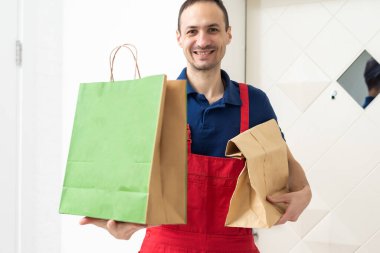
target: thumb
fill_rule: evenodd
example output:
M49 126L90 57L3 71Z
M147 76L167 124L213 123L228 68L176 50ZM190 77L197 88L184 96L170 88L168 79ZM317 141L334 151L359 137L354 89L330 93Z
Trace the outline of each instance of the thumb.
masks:
M79 222L80 225L85 225L90 224L90 222L89 218L85 217L82 217Z
M107 225L106 223L107 229L111 232L116 231L117 225L116 221L114 220L108 220Z

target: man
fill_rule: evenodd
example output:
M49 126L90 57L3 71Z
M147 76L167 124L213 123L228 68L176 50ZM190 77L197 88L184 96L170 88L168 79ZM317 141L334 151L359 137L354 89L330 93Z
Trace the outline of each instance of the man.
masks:
M242 131L276 117L268 99L264 92L251 86L240 85L230 79L227 73L221 70L221 61L224 56L226 48L232 38L227 12L221 0L186 0L179 11L177 37L178 43L182 49L187 60L187 66L180 75L179 79L187 80L187 88L188 120L191 139L188 162L188 219L186 225L168 225L148 228L140 253L157 252L186 252L190 249L194 252L259 252L254 243L251 229L223 227L229 202L237 177L243 166L240 160L225 158L224 153L227 141ZM288 221L296 221L300 215L309 203L311 198L311 191L302 168L288 150L289 176L289 193L276 197L268 196L268 200L273 203L285 203L287 207L286 211L277 224L282 224ZM118 239L129 239L133 233L144 227L140 225L95 219L85 217L81 220L80 224L92 224L105 228ZM241 111L243 107L247 109L245 114ZM243 95L249 99L244 101Z
M365 69L364 74L365 81L368 89L368 95L365 99L364 103L362 107L365 109L375 98L380 92L380 64L373 58L371 58L367 61Z

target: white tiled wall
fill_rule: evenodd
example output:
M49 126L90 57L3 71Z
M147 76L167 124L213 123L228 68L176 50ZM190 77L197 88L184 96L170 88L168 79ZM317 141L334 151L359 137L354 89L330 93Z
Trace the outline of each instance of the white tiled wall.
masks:
M380 99L378 98L364 111L336 81L340 76L360 54L365 49L376 58L380 60L380 0L260 0L248 0L247 55L247 82L259 87L266 91L278 116L280 125L293 152L305 169L313 191L313 200L298 221L268 230L259 230L258 244L263 253L280 253L284 252L301 253L380 252L380 183ZM337 94L335 99L330 98L334 90Z

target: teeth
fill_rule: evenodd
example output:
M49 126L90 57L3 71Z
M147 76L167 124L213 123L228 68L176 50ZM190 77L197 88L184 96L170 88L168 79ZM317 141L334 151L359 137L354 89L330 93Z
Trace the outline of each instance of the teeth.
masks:
M198 52L194 52L199 55L204 55L209 54L212 52L206 51L202 51L200 52L199 50Z

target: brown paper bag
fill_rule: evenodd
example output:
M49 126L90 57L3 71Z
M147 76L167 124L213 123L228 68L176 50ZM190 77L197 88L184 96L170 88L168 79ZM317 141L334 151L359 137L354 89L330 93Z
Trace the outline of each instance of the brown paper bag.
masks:
M151 183L149 193L152 197L148 198L147 218L146 223L151 225L164 224L185 224L187 219L187 185L186 181L187 177L187 134L185 125L186 123L186 100L183 96L186 92L186 83L181 80L171 80L167 82L161 131L161 139L155 155L157 159L152 165L160 168L152 171L151 176Z
M240 134L229 141L226 150L226 156L241 159L245 158L246 162L244 168L239 176L237 184L231 200L229 209L226 220L226 226L235 227L262 228L268 228L275 224L284 212L284 209L267 201L266 196L271 195L278 194L287 192L288 171L287 146L282 136L276 121L271 120L256 126Z

